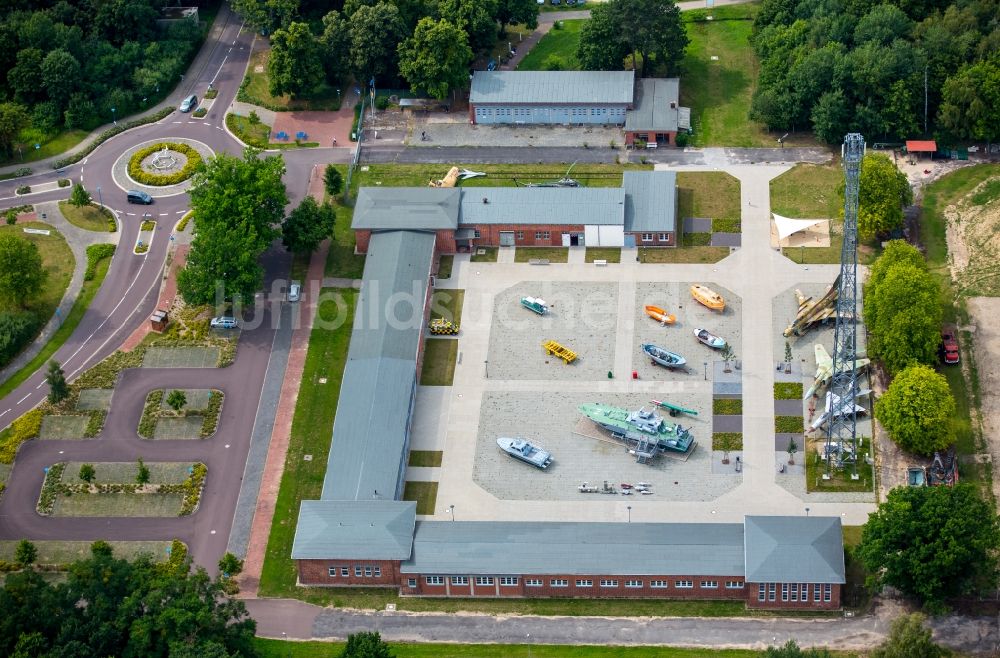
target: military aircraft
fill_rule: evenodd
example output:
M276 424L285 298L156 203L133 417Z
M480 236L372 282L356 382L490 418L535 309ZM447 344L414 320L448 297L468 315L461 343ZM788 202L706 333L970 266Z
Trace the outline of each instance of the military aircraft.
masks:
M817 368L814 378L814 383L805 393L804 399L807 399L818 392L819 388L828 383L833 374L833 364L832 357L822 345L818 343L814 345L814 351ZM866 358L861 358L854 361L854 367L855 371L860 370L869 365L870 360Z
M836 416L845 416L851 413L856 414L863 414L867 413L867 409L859 405L855 402L852 409L852 405L841 401L841 397L829 390L826 394L825 410L810 426L810 430L816 430L823 426L827 421ZM860 399L870 395L871 391L869 388L858 392L856 399Z
M812 297L806 297L800 290L796 289L795 293L798 304L798 308L795 320L783 331L783 336L787 338L793 335L800 336L804 334L814 325L836 318L836 302L838 295L839 277L820 299L816 300Z

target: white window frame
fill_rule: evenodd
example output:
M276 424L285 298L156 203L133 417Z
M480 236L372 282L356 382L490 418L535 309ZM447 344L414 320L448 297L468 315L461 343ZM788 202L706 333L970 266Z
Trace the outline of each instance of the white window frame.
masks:
M758 601L763 603L766 599L766 587L764 583L760 583L758 590Z
M776 599L776 583L768 583L768 601L773 603Z
M642 233L641 236L641 241L644 242L653 242L653 233Z
M451 576L451 585L456 586L467 586L469 583L467 576Z
M373 569L374 577L381 577L381 567L379 566L374 566Z
M416 578L408 578L407 584L408 583L408 588L416 588L417 586L417 582Z
M679 589L693 589L694 585L693 580L676 580L675 583L675 587Z
M745 585L742 581L727 581L725 585L725 589L744 589Z
M535 240L546 239L550 239L550 231L535 231Z
M828 583L823 584L824 602L831 602L832 598L832 585Z
M650 588L659 589L665 589L669 587L669 584L667 580L651 580L649 584Z
M494 581L493 577L485 576L477 576L475 579L475 584L478 586L490 586L494 585Z
M667 233L658 233L657 238L658 236L658 241L663 242L668 242L669 240L669 234Z
M372 573L373 567L370 565L365 565L364 570L364 576L367 577L372 577Z
M328 576L332 578L333 578L337 577L338 567L329 567L328 570Z
M516 231L515 234L515 239L521 241L525 240L524 239L524 231Z
M359 565L355 565L354 568L354 576L359 578L362 577L362 567Z
M481 233L479 229L477 228L478 229L474 229L474 238L481 238Z
M602 579L600 582L600 587L605 588L618 588L618 580L612 579Z
M783 603L789 601L789 588L787 583L781 583L781 599Z
M543 580L534 578L527 578L525 581L525 585L528 587L543 587Z
M714 580L704 580L700 582L700 589L718 589L718 581Z
M625 581L625 588L643 588L644 584L642 580L632 579Z
M791 583L790 586L790 596L791 596L790 600L793 602L798 602L799 594L799 590L798 583Z
M505 576L500 578L500 586L518 586L518 577Z
M813 602L820 602L822 594L821 589L819 584L813 584Z
M569 586L569 582L568 579L550 579L550 584L549 582L550 587L557 588L564 588Z
M341 577L349 577L349 568L347 567L341 567Z
M593 587L593 580L589 579L577 579L575 585L576 587L581 588L588 588Z
M444 584L444 580L443 576L425 576L425 584L432 586L439 586Z

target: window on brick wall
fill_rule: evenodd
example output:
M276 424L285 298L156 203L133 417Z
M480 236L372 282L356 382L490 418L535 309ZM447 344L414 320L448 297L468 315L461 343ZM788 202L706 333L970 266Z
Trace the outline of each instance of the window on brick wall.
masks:
M626 580L625 587L630 588L643 588L643 580Z
M760 583L758 591L758 601L762 602L766 600L765 583Z
M814 602L821 602L821 589L819 584L813 584L813 598Z
M550 579L550 587L568 587L568 579Z
M380 566L375 566L373 569L375 578L376 577L381 577L381 570Z
M599 582L601 587L610 588L614 588L618 587L618 580L610 579L603 579Z
M782 582L781 589L781 601L789 601L789 589L788 584Z
M718 589L718 581L712 580L704 580L700 582L700 588L705 589Z
M543 586L543 580L539 579L530 578L525 581L526 586L531 587L539 587Z
M653 234L651 233L642 233L641 236L641 241L644 242L652 242L653 240Z
M550 231L536 231L535 236L535 240L546 239L550 239Z
M362 575L362 568L363 567L355 565L357 566L354 566L354 576L357 577L361 577Z
M364 571L365 578L366 577L371 577L372 575L372 567L370 566L365 566Z
M474 229L474 237L477 238L481 238L481 233L479 229Z
M427 585L443 585L443 576L426 576L425 581Z
M576 587L584 588L588 588L593 586L593 581L589 579L579 579L575 581Z
M451 576L451 585L468 585L468 577L464 576Z
M676 580L675 583L675 587L680 588L693 588L694 585L692 580Z
M662 589L668 587L668 581L664 580L650 580L650 587L653 588Z
M669 234L667 233L659 233L658 236L658 241L662 242L666 242L669 241Z
M797 603L798 599L799 591L797 583L794 583L789 586L790 588L790 600Z
M832 584L824 584L823 586L824 598L824 602L830 602L832 598Z
M776 600L776 583L768 583L768 600L772 602Z
M804 583L799 584L800 592L800 601L804 602L808 601L808 584Z
M518 583L518 577L511 577L500 577L500 586L516 586Z
M417 584L417 582L416 578L409 578L407 582L409 588L416 588Z
M494 584L493 577L480 576L475 579L476 585L481 586L489 586Z
M725 585L726 589L744 589L744 583L740 581L727 581ZM761 597L763 594L763 589L761 589ZM763 588L763 585L760 587Z
M328 576L331 577L336 577L338 569L337 567L329 567L328 570Z
M516 240L519 241L523 241L524 239L524 231L517 231L516 234Z

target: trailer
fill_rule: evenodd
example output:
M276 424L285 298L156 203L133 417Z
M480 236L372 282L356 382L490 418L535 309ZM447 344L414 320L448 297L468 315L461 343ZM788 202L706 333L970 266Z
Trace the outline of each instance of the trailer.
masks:
M548 340L541 345L548 355L557 357L563 360L566 364L570 364L577 359L577 353L552 340Z

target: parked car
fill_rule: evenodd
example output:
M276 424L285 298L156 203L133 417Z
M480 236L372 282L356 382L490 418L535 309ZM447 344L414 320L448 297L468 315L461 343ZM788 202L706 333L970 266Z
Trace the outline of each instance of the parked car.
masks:
M939 350L943 361L947 364L958 364L960 360L959 346L953 330L944 328L941 332L941 344Z
M137 204L150 205L154 202L153 198L145 192L138 190L129 190L127 193L127 199L128 203Z
M290 284L287 296L287 300L290 302L296 302L300 301L301 295L301 285L298 281L294 281Z
M211 319L210 324L211 328L219 328L228 329L237 328L238 325L235 317L227 316L220 316Z
M196 95L193 94L183 100L179 108L181 112L185 113L193 111L198 105L198 100Z

